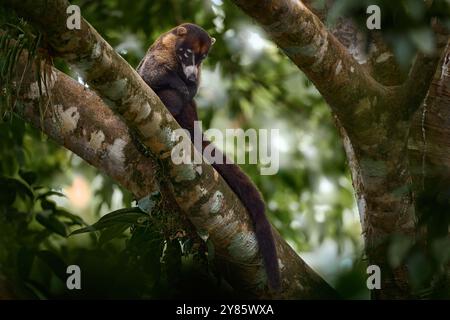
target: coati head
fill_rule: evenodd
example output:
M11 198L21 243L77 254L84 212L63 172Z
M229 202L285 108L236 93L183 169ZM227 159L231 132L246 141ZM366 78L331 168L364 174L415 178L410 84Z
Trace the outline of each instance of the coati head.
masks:
M215 38L209 36L209 34L204 29L194 24L186 23L180 25L172 30L172 32L176 37L175 50L176 58L180 65L183 75L188 82L197 82L199 77L199 72L201 63L207 56L211 47L215 42Z

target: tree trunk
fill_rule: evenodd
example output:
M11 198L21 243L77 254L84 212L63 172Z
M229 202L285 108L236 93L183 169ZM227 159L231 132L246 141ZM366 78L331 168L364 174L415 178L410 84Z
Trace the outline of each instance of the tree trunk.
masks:
M365 242L365 250L369 263L379 266L381 270L381 290L372 291L373 298L386 299L416 298L424 296L423 291L432 291L434 287L448 287L449 279L439 275L420 288L411 283L410 256L395 263L388 257L398 237L418 249L418 254L429 255L432 244L429 239L437 239L435 229L440 229L438 236L448 238L449 212L448 195L449 185L448 166L444 164L450 146L448 132L449 126L444 117L449 108L448 95L448 32L438 25L434 25L437 47L436 53L429 56L418 54L408 76L403 77L393 55L378 33L373 33L373 41L378 49L372 51L366 59L361 59L364 54L358 31L352 22L342 17L334 30L327 30L321 21L326 15L327 6L321 9L313 8L312 1L266 0L232 0L236 5L261 25L272 39L286 54L314 83L331 108L346 151L355 190ZM438 90L429 87L435 74L438 80ZM430 211L427 206L436 202L440 204ZM420 108L426 96L428 97L424 107ZM419 251L425 241L425 250ZM427 234L427 239L423 240L423 233Z

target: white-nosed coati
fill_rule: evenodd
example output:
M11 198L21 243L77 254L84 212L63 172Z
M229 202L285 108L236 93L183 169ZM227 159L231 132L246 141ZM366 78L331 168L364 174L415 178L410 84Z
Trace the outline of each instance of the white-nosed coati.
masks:
M194 121L198 120L196 105L193 99L199 87L201 63L206 57L215 41L207 32L197 25L186 23L174 28L160 36L149 49L137 68L138 72L145 82L153 89L180 125L189 131L193 140L194 128ZM223 178L245 206L252 219L259 247L261 252L268 277L269 286L274 290L278 290L280 286L280 275L276 249L270 224L265 213L265 205L259 192L246 174L235 164L227 164L225 160L221 164L213 163L212 165ZM203 141L203 149L211 143L208 141ZM218 149L213 150L225 157Z

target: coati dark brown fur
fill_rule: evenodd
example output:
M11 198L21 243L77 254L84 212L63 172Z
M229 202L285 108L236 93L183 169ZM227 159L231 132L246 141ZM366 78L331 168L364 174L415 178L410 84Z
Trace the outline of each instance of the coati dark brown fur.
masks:
M194 134L194 121L198 120L196 105L193 99L197 92L199 85L201 64L215 41L207 32L197 25L186 23L174 28L160 36L149 49L137 68L138 72L143 79L156 93L177 121L181 127L189 131L192 139ZM238 197L249 213L252 219L258 244L262 255L268 278L269 286L274 290L278 290L280 286L280 274L276 249L270 224L265 213L265 205L259 192L250 179L236 164L228 164L220 150L214 149L215 154L219 153L224 160L222 164L213 163L212 165ZM203 149L211 142L203 141Z

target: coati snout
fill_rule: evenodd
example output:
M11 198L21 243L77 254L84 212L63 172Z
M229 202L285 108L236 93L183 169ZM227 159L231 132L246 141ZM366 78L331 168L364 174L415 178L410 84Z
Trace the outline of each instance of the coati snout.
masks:
M182 68L183 75L188 82L196 82L198 78L200 65L207 56L211 47L215 43L215 38L210 37L207 32L197 25L186 23L179 26L173 31L177 35L176 47L176 56Z

